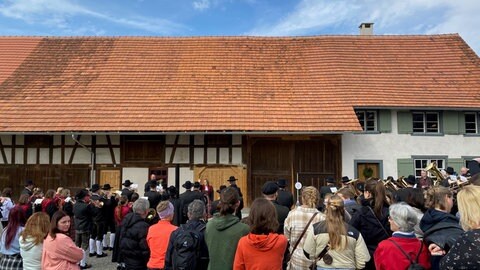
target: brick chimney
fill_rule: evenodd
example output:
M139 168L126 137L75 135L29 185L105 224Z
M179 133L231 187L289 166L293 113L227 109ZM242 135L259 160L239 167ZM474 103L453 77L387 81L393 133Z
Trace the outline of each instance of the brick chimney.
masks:
M359 27L360 31L360 35L373 35L373 24L375 23L361 23Z

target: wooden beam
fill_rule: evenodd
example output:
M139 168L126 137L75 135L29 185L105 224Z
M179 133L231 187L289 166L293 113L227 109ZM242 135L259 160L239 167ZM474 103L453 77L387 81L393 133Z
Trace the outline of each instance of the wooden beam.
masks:
M15 164L16 163L15 158L16 160L16 135L12 135L12 146L11 159L12 157L11 162L11 164Z
M4 163L4 164L8 164L6 154L4 149L4 145L3 145L1 137L0 138L0 150Z
M78 144L76 141L75 143L72 150L69 160L68 164L71 165L73 161L74 156L77 148L78 148ZM79 135L77 139L79 142L81 138L81 135Z
M112 146L110 135L106 135L108 145L112 161L113 165L116 165L116 161L113 148L113 144Z
M169 164L172 164L173 162L176 151L176 150L178 143L179 139L179 135L176 135L176 136L172 150L169 161Z

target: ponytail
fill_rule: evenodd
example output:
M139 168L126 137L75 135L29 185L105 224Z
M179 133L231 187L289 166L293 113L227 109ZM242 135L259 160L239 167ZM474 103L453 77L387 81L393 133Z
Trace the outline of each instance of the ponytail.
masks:
M333 195L330 199L326 206L325 212L326 218L326 224L327 230L329 237L330 249L340 251L345 249L347 242L347 231L344 219L345 212L344 207L344 203L342 199L337 195ZM344 242L341 238L345 238Z
M375 214L378 219L383 218L383 209L384 205L388 205L388 201L386 197L386 190L384 185L381 181L373 180L368 180L366 183L365 187L365 191L366 191L370 192L372 196L373 208Z

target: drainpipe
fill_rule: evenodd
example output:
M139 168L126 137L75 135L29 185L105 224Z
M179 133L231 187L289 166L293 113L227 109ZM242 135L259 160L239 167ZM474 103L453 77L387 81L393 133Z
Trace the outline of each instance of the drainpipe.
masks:
M94 159L95 156L94 152L79 141L77 140L77 136L74 134L72 134L72 139L79 145L85 149L90 152L91 156L91 164L90 181L90 186L92 186L94 184L95 180Z

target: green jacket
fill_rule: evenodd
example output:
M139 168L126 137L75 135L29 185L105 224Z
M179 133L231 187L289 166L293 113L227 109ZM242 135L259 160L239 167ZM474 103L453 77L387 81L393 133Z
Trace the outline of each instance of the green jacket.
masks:
M230 214L225 216L220 216L217 212L212 220L208 221L205 233L205 239L210 256L210 261L208 266L208 270L228 270L233 269L233 263L238 242L241 238L249 233L249 226L243 223L235 216Z

